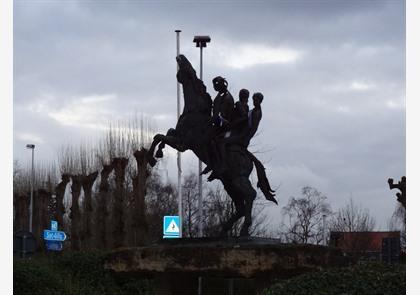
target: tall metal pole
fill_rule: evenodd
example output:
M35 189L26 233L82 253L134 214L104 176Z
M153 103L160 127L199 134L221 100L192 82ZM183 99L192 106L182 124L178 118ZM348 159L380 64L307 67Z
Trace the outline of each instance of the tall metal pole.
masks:
M325 229L326 223L326 215L324 214L322 215L323 221L323 225L322 234L323 244L326 245Z
M202 198L203 200L202 191L202 174L201 176L202 168L202 163L200 159L199 160L198 170L199 174L198 183L199 193L199 197L198 224L198 236L201 237L203 236L203 211ZM203 82L203 47L206 47L206 44L211 41L210 37L208 36L195 36L193 42L197 43L196 44L196 47L200 47L200 78ZM198 277L198 295L202 294L202 276Z
M181 152L178 151L177 154L178 179L178 214L180 221L180 226L179 228L180 236L182 239L182 222L183 218L182 193L182 180L181 159ZM180 115L181 108L180 99L180 84L177 80L177 119L179 119ZM180 52L180 34L181 30L175 30L176 34L176 51L177 57L179 56ZM177 62L177 71L179 70L179 66Z
M33 195L34 177L34 148L32 149L32 153L31 178L31 191L30 208L30 214L29 223L29 227L31 234L33 231Z
M202 191L202 174L201 176L202 168L202 163L200 159L199 160L198 171L199 175L198 180L199 198L198 207L199 205L198 212L198 236L201 237L203 236L203 203L202 198L203 200ZM195 36L193 40L196 44L197 45L195 46L200 48L200 79L203 80L203 47L206 47L206 44L210 42L211 38L208 36ZM200 283L200 278L199 281Z
M198 176L199 174L198 183L199 195L198 204L199 208L198 213L199 217L198 224L198 235L199 237L203 237L203 202L202 181L202 174L201 176L202 168L202 162L199 158L198 169ZM203 47L204 46L200 45L200 80L204 81L203 80Z
M30 185L31 189L30 197L29 214L29 230L32 234L33 230L33 195L34 177L34 153L35 145L33 144L27 144L26 147L32 150L32 154L31 173Z

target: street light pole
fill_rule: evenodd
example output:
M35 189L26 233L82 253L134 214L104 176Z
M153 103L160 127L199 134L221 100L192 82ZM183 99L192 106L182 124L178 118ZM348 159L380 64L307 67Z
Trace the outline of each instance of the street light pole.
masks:
M198 175L199 175L198 180L199 195L198 222L198 236L201 237L203 236L203 207L202 184L202 174L201 176L202 168L202 162L203 161L199 160ZM196 47L200 47L200 80L203 80L203 48L207 46L205 45L211 41L210 36L195 36L193 40L194 43L196 43Z
M198 207L199 205L198 216L198 231L199 229L198 236L203 238L203 208L202 181L202 174L201 176L202 168L202 162L199 158L198 172L199 202ZM206 47L206 45L211 40L209 36L195 36L192 42L196 43L196 47L200 47L200 80L204 81L203 80L203 47ZM201 275L198 279L198 295L202 295L202 278Z
M33 216L33 195L34 177L34 153L35 145L33 144L27 144L26 146L27 148L32 150L32 155L31 174L31 178L30 182L31 190L30 198L29 215L29 230L32 234L33 230L32 226Z
M326 215L324 214L322 215L323 221L323 225L322 234L323 244L326 246L327 243L326 242L325 232L326 220Z
M180 238L182 238L183 213L182 196L182 180L181 159L181 153L179 150L177 153L177 157L178 179L178 214L180 222L179 230ZM179 120L181 108L180 99L180 84L177 80L177 119ZM181 30L175 30L176 34L176 51L177 57L179 56L180 52L180 34ZM177 62L177 71L179 70L179 66Z

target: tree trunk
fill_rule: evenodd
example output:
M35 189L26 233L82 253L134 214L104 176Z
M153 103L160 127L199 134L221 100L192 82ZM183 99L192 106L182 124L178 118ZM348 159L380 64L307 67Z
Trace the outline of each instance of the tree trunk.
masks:
M149 174L147 167L147 150L143 148L140 150L135 152L134 155L136 159L137 165L137 173L136 178L133 179L133 187L134 203L132 215L132 225L134 236L134 245L139 246L145 243L144 237L148 231L148 227L146 219L145 197L146 195L146 181Z
M113 169L112 165L104 165L100 175L99 194L97 198L96 218L95 219L96 223L96 227L98 231L97 239L96 248L103 249L107 248L107 225L109 213L108 212L108 206L109 184L108 180L109 176Z
M62 181L57 185L55 189L56 195L56 202L55 219L58 223L59 228L60 227L64 227L63 216L65 213L65 209L64 204L63 202L67 185L69 183L70 179L70 175L66 174L62 174Z
M81 190L81 184L82 176L78 175L72 175L71 177L73 182L71 187L72 191L72 203L70 216L71 222L71 249L76 251L80 250L80 238L79 234L80 232L80 228L81 216L78 201L80 196Z
M116 188L114 196L113 217L112 219L113 223L113 247L116 248L120 247L124 245L124 238L125 238L123 209L124 205L124 187L125 173L125 169L128 163L128 158L114 158L112 164L115 170L116 184Z
M25 230L29 229L28 228L29 220L28 218L29 214L30 193L26 194L28 195L16 195L15 218L15 227L16 231Z
M39 189L35 191L33 199L33 219L32 221L33 233L37 241L38 247L43 248L43 230L49 229L48 210L48 200L50 193L43 189Z
M92 211L93 213L92 200L92 187L98 175L97 171L82 177L81 182L84 193L84 197L83 224L83 229L81 232L81 246L85 249L92 249L92 220L93 216Z

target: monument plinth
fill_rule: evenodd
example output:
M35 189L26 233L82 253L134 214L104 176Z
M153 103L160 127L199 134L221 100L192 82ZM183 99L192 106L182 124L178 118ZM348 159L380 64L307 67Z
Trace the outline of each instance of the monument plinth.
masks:
M213 280L209 288L225 283L227 289L229 284L229 279L234 279L241 282L242 287L248 285L246 294L254 294L273 279L286 279L306 272L319 270L324 268L344 265L345 261L341 251L337 249L323 246L282 244L277 239L249 238L233 238L225 239L201 238L199 239L178 239L164 240L158 243L144 247L118 249L109 254L104 264L105 268L121 274L154 277L158 283L159 294L196 294L196 282L198 277L204 277L204 290L206 285L206 281Z

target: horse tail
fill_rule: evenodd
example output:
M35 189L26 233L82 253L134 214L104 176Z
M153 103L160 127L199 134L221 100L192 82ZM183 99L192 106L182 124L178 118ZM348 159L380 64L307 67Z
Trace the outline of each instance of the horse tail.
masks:
M278 204L275 198L274 199L275 194L274 193L275 191L271 189L270 185L265 172L265 168L263 165L251 152L247 151L247 152L249 156L256 168L257 176L258 179L257 186L263 193L266 199L275 203Z

